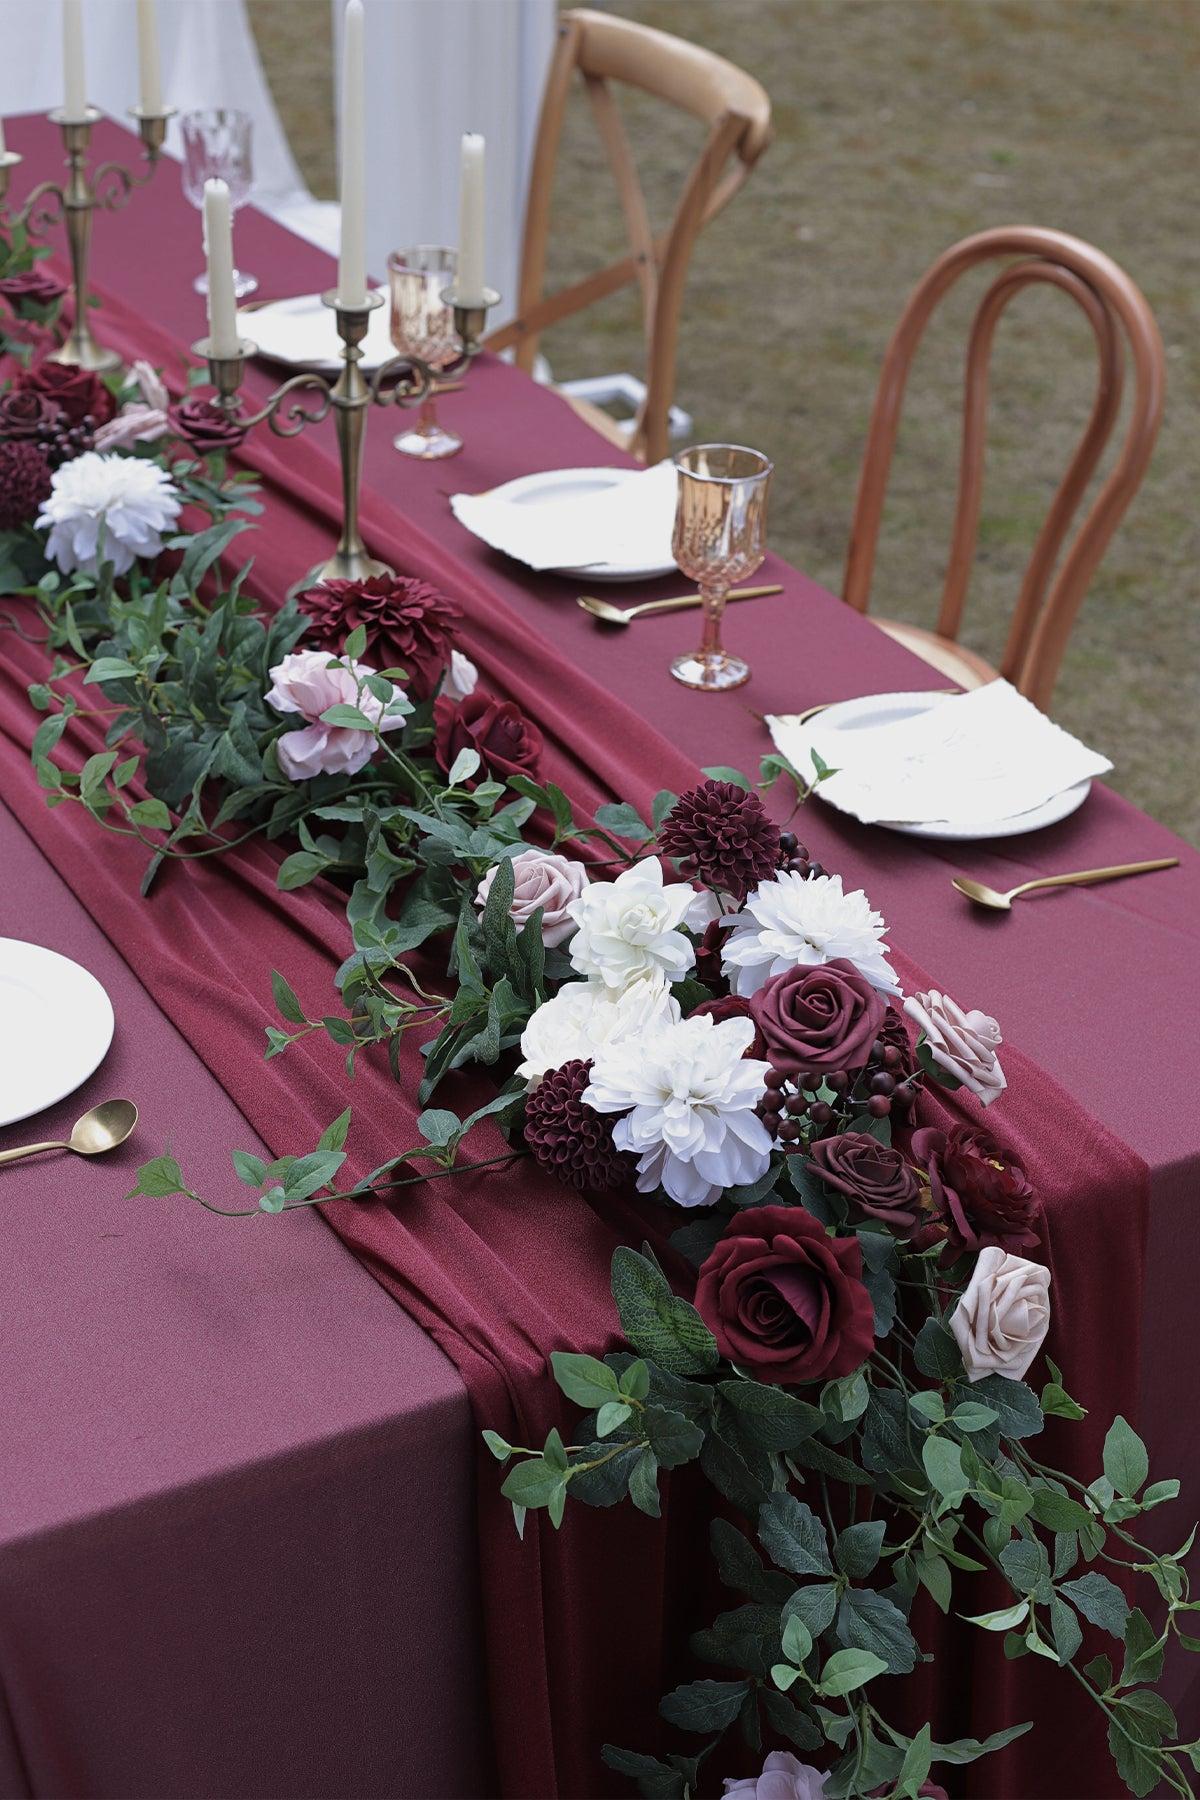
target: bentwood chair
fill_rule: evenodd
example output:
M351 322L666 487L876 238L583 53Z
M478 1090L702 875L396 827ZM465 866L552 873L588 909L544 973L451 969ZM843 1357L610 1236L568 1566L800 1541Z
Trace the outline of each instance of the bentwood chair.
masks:
M885 493L911 360L933 310L958 278L977 264L1015 257L998 273L976 310L968 342L958 490L950 553L936 632L882 619L876 624L965 688L993 679L998 671L957 642L976 544L983 480L990 351L999 318L1016 293L1036 282L1050 283L1079 303L1093 329L1098 353L1098 383L1090 418L1040 531L1021 585L999 673L1042 709L1047 708L1076 614L1110 539L1141 482L1160 426L1165 380L1164 348L1153 314L1139 289L1115 262L1083 241L1059 232L1029 227L994 228L967 238L943 253L915 288L887 347L871 419L856 499L843 587L843 599L862 613L868 606ZM1060 553L1120 410L1126 343L1132 359L1134 388L1127 429L1117 460L1059 563Z
M657 461L667 452L669 412L674 390L680 312L690 256L697 236L738 191L770 140L770 101L760 84L728 61L699 46L626 19L583 9L564 12L544 92L527 201L517 318L488 338L493 351L514 346L517 365L532 372L542 330L637 280L641 291L646 358L646 395L629 430L585 402L572 402L600 431L647 462ZM576 70L582 78L616 184L630 244L629 255L553 294L544 293L554 173L565 111ZM656 238L611 82L631 85L702 120L708 129L703 149L686 182L668 230Z

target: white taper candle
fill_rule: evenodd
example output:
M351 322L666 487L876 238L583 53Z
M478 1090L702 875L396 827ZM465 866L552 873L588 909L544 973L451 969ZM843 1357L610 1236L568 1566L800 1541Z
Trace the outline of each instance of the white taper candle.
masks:
M63 113L66 120L77 122L85 119L87 112L86 83L84 67L82 0L62 0L64 94Z
M211 355L229 356L237 354L238 336L234 287L230 194L226 182L218 178L205 181L203 216L204 244L207 263L208 294L207 305Z
M465 133L461 141L460 226L457 276L455 287L460 303L466 305L482 305L484 282L484 137L476 133Z
M141 110L148 114L160 114L163 110L163 104L156 6L156 0L137 0L137 14Z
M342 85L341 150L341 231L338 277L338 298L345 307L363 306L366 296L365 234L365 86L362 0L348 0L344 15Z

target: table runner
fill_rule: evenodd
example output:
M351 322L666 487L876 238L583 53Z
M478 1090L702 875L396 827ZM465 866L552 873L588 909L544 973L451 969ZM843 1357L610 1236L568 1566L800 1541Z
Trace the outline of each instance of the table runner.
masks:
M667 1535L643 1519L575 1513L565 1537L544 1551L518 1550L490 1468L480 1497L496 1725L508 1793L597 1792L596 1747L600 1735L645 1745L662 1674L662 1651L678 1637L664 1576ZM594 1349L607 1321L603 1293L611 1242L640 1229L637 1208L605 1206L604 1217L521 1171L519 1179L451 1183L386 1206L330 1209L336 1226L460 1364L482 1415L501 1428L545 1429L544 1354L557 1345ZM334 900L317 887L282 899L273 889L274 856L253 846L225 863L173 872L148 910L132 903L136 859L66 808L50 816L12 753L4 758L5 788L61 868L69 842L86 843L93 865L86 884L89 904L115 942L131 951L150 914L164 954L154 962L156 991L268 1140L278 1140L297 1104L322 1120L341 1108L336 1059L316 1052L261 1066L262 970L277 959L304 991L320 993L345 934ZM1047 1202L1056 1290L1056 1328L1069 1338L1071 1381L1099 1409L1136 1406L1136 1361L1099 1322L1137 1313L1144 1193L1138 1162L1015 1053L1005 1135L1027 1158ZM449 586L467 608L466 642L492 687L519 700L548 731L555 773L577 796L647 798L659 785L685 786L695 767L589 677L571 669L464 566L374 501L365 516L373 544L398 565ZM288 483L287 493L272 486L265 529L255 534L256 588L270 598L319 554L329 529L330 464L314 441L279 452L256 439L247 458ZM606 1559L617 1553L636 1579L670 1603L658 1642L630 1645L612 1618ZM396 1089L374 1070L356 1084L358 1155L368 1164L401 1139ZM982 1767L980 1792L1066 1793L1050 1747L1038 1735L1030 1752L1017 1745L1003 1782L994 1761ZM20 683L39 672L36 653L21 645L5 670L3 720L15 753L32 729ZM127 353L162 354L159 336L106 296L105 328ZM973 1719L980 1730L1024 1713L1020 1693L1029 1665L1000 1665L1010 1693L1001 1706L998 1683ZM530 1691L532 1667L512 1653L511 1637L542 1632L548 1635L544 1680ZM1069 1763L1090 1794L1110 1791L1102 1747L1094 1774L1082 1774L1076 1738ZM1053 1165L1046 1166L1047 1113L1053 1111ZM1093 1259L1080 1254L1089 1233L1101 1242ZM362 1138L364 1102L379 1109ZM916 976L897 959L907 986Z

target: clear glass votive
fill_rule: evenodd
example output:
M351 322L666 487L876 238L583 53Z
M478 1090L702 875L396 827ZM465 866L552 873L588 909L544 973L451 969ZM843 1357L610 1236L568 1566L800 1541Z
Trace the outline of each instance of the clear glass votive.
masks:
M717 691L739 686L749 679L748 663L728 653L721 644L722 617L729 589L752 574L764 560L767 501L773 465L765 455L747 447L725 444L706 444L686 449L674 458L678 481L672 552L681 571L697 584L703 601L703 630L700 648L673 660L670 671L678 681L694 688Z
M457 250L446 246L422 245L392 252L388 259L390 294L390 329L393 345L400 354L415 356L437 371L457 360L461 347L455 330L453 308L442 301L443 291L452 286L457 273ZM429 461L454 455L462 446L462 439L438 421L435 394L431 394L418 406L416 422L394 438L394 447L404 454Z

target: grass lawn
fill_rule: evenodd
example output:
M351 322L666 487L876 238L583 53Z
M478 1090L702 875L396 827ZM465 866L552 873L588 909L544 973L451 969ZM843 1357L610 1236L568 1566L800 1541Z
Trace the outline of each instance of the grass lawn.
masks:
M609 9L707 44L757 74L773 98L776 139L746 188L698 246L686 305L677 399L694 415L696 436L754 443L776 461L772 544L834 590L838 587L865 428L883 345L910 288L941 249L981 227L1018 222L1061 228L1106 249L1141 285L1158 318L1168 353L1167 416L1147 478L1096 577L1073 636L1053 707L1057 718L1114 758L1116 788L1200 843L1197 712L1200 708L1200 355L1197 344L1200 238L1196 229L1200 8L1195 0L619 0ZM1090 330L1064 295L1032 289L1015 302L998 334L981 539L963 638L995 658L1031 542L1090 408L1095 370ZM878 611L932 624L939 598L954 495L963 348L982 275L943 305L915 364L874 582ZM330 191L328 0L250 0L250 9L282 116L314 187ZM570 120L560 171L552 279L582 274L619 248L623 228L582 94ZM638 367L640 338L635 301L619 296L549 335L544 345L560 377ZM697 127L634 95L626 116L656 219L668 211L698 141Z

